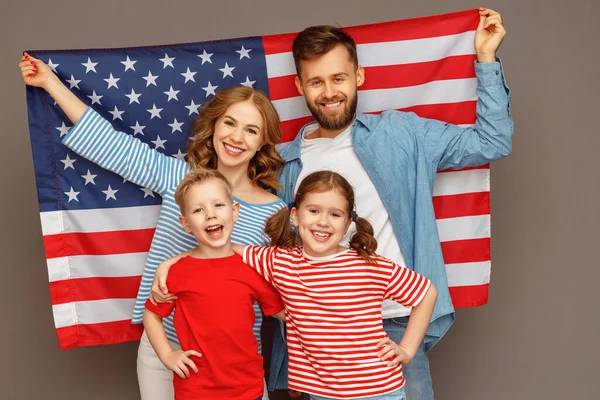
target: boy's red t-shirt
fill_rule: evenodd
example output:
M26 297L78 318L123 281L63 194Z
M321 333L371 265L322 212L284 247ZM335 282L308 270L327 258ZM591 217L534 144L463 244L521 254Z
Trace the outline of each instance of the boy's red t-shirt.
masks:
M174 373L175 400L208 399L248 400L260 397L263 392L263 358L258 352L258 344L252 330L255 318L253 303L257 301L265 315L273 315L283 309L283 303L277 291L249 266L244 263L239 255L235 254L229 257L214 259L183 258L171 267L167 279L168 290L179 297L173 304L166 303L155 306L147 300L145 308L165 318L175 307L174 324L182 350L197 350L203 357L191 357L198 368L198 373L191 372L190 378L182 379Z

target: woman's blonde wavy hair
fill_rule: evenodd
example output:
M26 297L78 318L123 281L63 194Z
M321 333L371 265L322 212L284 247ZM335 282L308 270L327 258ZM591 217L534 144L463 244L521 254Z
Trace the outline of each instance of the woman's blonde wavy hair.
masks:
M275 149L275 145L281 142L280 120L277 112L265 93L259 90L243 86L236 86L217 93L211 101L204 106L195 122L193 131L194 135L187 149L188 163L192 168L201 167L213 169L217 168L218 160L213 143L213 137L216 121L225 114L228 107L236 103L248 101L255 105L263 117L265 126L264 133L265 144L259 150L251 160L248 169L248 176L252 182L264 187L278 189L277 176L284 162Z

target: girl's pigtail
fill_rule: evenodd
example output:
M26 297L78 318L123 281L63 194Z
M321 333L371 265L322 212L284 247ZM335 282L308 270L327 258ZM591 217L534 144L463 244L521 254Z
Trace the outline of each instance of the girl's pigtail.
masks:
M297 243L296 235L291 226L290 219L290 212L288 207L284 207L271 216L266 222L264 232L271 238L271 246L275 246L289 248L293 248Z
M377 242L373 235L373 228L369 221L360 217L356 217L355 221L356 229L356 233L351 238L349 243L351 248L357 251L358 255L370 263L376 263L370 255L374 254L377 248Z

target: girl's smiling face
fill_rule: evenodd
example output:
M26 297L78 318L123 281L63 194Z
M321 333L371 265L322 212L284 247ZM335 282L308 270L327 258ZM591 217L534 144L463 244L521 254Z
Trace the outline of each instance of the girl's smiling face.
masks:
M348 207L348 199L334 189L321 192L308 192L303 198L301 203L291 210L292 222L297 228L303 243L304 250L309 256L318 257L328 256L339 252L344 249L339 245L351 223Z

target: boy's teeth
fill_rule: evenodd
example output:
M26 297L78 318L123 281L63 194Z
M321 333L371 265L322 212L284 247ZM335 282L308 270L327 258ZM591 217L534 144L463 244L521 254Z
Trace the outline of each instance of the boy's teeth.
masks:
M234 148L230 146L229 146L226 144L224 144L224 147L229 151L236 153L240 153L244 150L240 149Z
M210 226L205 229L208 231L210 231L218 229L222 226L220 225L213 225L215 226Z

